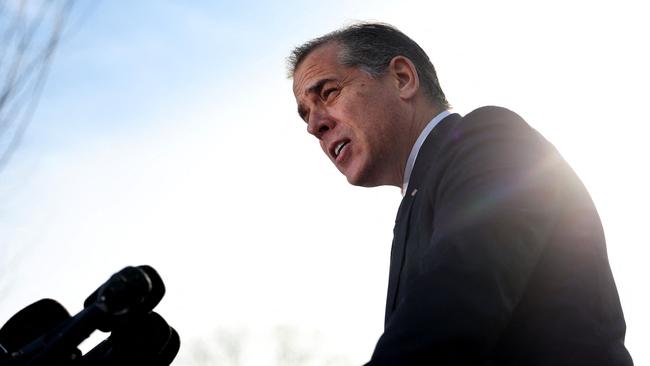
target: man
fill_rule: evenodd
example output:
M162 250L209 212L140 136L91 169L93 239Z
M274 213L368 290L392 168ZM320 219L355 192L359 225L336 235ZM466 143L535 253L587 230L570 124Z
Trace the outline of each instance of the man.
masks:
M307 124L308 132L317 137L324 152L351 184L369 187L390 184L401 188L404 196L397 215L391 257L384 331L368 365L629 365L633 364L624 344L625 323L607 257L603 232L597 212L584 186L555 149L515 113L499 107L482 107L463 117L451 113L428 56L413 40L389 25L363 23L338 30L296 48L289 60L299 115Z

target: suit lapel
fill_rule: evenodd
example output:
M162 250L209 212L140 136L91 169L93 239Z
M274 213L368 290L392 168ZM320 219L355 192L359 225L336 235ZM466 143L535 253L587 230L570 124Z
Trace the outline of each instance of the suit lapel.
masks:
M405 195L400 205L395 222L394 235L391 251L390 268L388 289L385 316L385 324L387 324L389 316L393 311L399 284L399 280L403 264L406 246L406 242L408 231L408 225L411 209L414 199L412 195Z
M441 147L442 141L451 129L455 122L461 118L459 114L451 114L441 121L439 125L434 128L425 141L420 150L414 166L408 188L398 210L395 222L393 244L392 242L388 290L386 303L385 322L385 327L396 305L401 274L404 266L406 247L410 225L411 212L418 190L426 172L437 154L437 150Z
M428 170L436 163L436 158L440 155L439 151L447 139L456 139L460 137L454 135L453 129L456 124L462 117L458 114L451 114L444 119L434 128L426 139L421 148L416 159L412 173L409 181L409 185L407 195L417 190L422 183Z

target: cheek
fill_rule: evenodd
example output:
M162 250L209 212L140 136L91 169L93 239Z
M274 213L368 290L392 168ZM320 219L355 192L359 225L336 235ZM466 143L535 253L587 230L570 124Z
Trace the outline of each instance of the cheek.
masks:
M385 110L391 108L391 101L383 96L372 93L363 93L359 92L354 99L354 102L346 105L343 111L345 114L355 121L358 126L363 129L368 128L373 128L373 124L377 123L381 123L382 118L385 114Z

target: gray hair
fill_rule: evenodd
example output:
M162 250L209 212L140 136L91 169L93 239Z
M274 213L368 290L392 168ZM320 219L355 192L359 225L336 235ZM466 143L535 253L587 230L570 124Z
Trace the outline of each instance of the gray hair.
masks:
M339 29L309 41L294 49L288 59L289 78L293 77L296 69L312 51L330 42L334 42L340 46L339 61L342 65L360 68L376 78L382 76L393 58L397 56L403 56L409 59L415 66L425 92L432 100L444 108L449 108L449 104L440 86L435 69L428 56L418 44L396 28L388 24L382 23L358 23Z

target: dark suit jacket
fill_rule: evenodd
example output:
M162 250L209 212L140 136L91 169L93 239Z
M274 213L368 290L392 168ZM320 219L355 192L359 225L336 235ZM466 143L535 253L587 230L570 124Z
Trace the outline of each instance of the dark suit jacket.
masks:
M379 340L369 365L589 365L631 365L632 361L624 345L625 324L617 292L608 262L602 225L592 200L580 180L551 144L513 112L499 107L483 107L463 117L453 114L444 119L430 134L419 152L408 187L397 214L392 248L384 333Z

